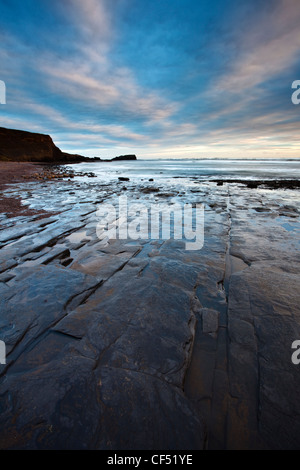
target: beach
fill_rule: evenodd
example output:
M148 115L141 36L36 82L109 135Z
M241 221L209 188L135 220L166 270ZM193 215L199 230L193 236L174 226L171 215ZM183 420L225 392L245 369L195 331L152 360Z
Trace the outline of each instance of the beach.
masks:
M38 215L42 218L49 214L42 210L36 211L23 206L22 207L21 198L17 196L11 198L7 197L3 197L3 192L8 185L26 181L34 181L37 179L37 175L42 174L42 166L27 162L0 162L0 173L1 177L0 182L0 213L6 213L7 217L15 217L21 215Z
M163 161L71 164L61 179L37 178L43 167L26 163L1 163L0 266L0 339L6 343L6 364L0 366L0 449L149 449L191 450L210 449L295 449L300 447L298 391L300 387L299 366L292 361L292 343L300 338L299 239L299 188L283 181L299 181L300 162L233 162L204 161L191 163ZM200 245L187 248L187 241L176 232L174 215L173 230L178 236L164 236L155 228L140 239L133 212L149 214L153 211L170 207L188 214L189 206L198 208L204 218L190 226L190 232L199 234ZM133 236L115 237L115 228L129 227ZM106 226L100 222L107 203ZM126 222L122 211L126 205ZM12 201L19 201L15 209Z

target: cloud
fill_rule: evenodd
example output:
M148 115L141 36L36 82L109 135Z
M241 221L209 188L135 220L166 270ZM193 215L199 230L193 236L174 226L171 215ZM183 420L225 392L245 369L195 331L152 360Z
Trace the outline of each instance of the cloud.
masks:
M300 36L299 31L300 17L299 0L280 0L272 13L264 16L259 20L255 19L255 23L252 23L241 39L240 48L241 52L237 62L233 64L229 73L220 78L216 87L220 93L228 92L237 93L242 91L249 90L286 70L299 59L300 45Z
M300 54L300 6L298 0L271 0L267 3L254 0L220 2L220 10L208 1L172 2L172 9L168 3L142 0L72 0L41 2L36 6L34 0L27 0L25 9L21 1L12 0L12 7L8 2L0 20L1 62L4 66L0 78L7 83L7 106L1 108L2 125L50 133L56 142L66 150L85 149L98 150L116 147L138 148L145 155L150 148L154 155L183 152L207 152L208 148L221 149L274 148L286 145L295 150L297 143L300 106L292 106L290 98L292 81L300 77L294 76ZM24 15L24 21L14 22L18 11Z
M113 9L109 8L109 3L105 0L64 0L63 2L57 1L54 2L55 7L59 12L60 16L64 18L66 23L67 27L71 24L77 32L77 41L98 41L98 47L102 47L108 45L113 37L114 31L113 26L112 28L113 18L112 14ZM114 5L117 6L119 0L114 0Z
M123 68L112 71L103 70L98 77L93 76L92 65L77 67L71 62L65 61L61 64L56 64L54 69L51 64L45 65L42 70L47 78L47 84L50 89L58 94L68 98L71 102L80 104L84 107L91 106L96 114L97 110L110 108L113 116L113 108L117 109L116 118L119 114L124 120L128 115L132 120L141 118L145 120L153 121L168 118L176 111L176 104L172 103L168 103L165 99L150 90L144 89L137 84L130 70Z

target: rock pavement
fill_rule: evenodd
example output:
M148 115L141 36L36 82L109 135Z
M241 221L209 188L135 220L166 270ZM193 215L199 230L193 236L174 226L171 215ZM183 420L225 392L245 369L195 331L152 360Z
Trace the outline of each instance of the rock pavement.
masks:
M300 337L299 243L299 217L296 195L281 191L256 190L225 182L222 186L205 185L180 197L205 204L205 242L202 250L186 251L183 240L120 240L100 241L96 235L97 207L101 197L112 197L113 189L103 187L101 195L86 191L82 200L58 202L61 213L39 221L36 217L3 218L0 233L0 339L7 344L7 364L0 367L0 449L300 449L300 428L298 396L300 381L299 367L291 362L291 343ZM126 191L134 199L142 193L141 189L131 186ZM155 191L149 191L142 201L154 201L160 198ZM76 192L76 182L72 182L64 189ZM30 187L37 206L39 198ZM172 201L172 191L165 197Z

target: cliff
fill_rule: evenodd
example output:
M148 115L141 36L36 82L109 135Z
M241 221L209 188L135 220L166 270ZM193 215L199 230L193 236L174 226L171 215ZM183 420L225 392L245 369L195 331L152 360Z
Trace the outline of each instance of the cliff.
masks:
M48 135L19 130L9 129L0 127L0 161L24 161L50 163L75 163L87 161L101 161L101 158L97 157L91 158L80 155L63 152L55 145L51 137ZM136 160L136 155L123 155L125 156L116 157L112 160Z
M43 162L50 162L63 160L63 156L61 151L53 142L50 136L41 134L17 130L2 128L0 128L0 160L9 161L20 161Z

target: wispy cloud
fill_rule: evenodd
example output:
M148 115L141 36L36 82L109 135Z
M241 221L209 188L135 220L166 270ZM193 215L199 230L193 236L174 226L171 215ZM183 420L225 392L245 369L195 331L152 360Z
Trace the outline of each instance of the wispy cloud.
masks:
M232 66L230 71L227 75L220 77L218 90L222 92L230 91L234 93L252 89L255 85L259 85L286 70L299 59L300 43L300 34L299 30L300 18L299 0L280 0L274 7L272 14L264 15L260 19L250 22L250 26L241 39L240 48L240 55L237 60Z
M50 133L65 150L90 149L90 154L125 147L145 155L189 155L194 152L200 156L210 150L219 152L252 151L279 151L285 146L294 157L298 147L299 109L290 102L290 86L293 80L298 79L300 50L300 4L298 0L271 0L266 3L256 0L218 2L218 9L212 3L189 0L182 2L149 2L145 0L70 0L47 2L13 0L0 4L0 60L3 67L0 76L7 84L7 105L0 110L0 125Z
M66 62L62 64L56 65L55 70L51 65L47 64L42 70L48 78L48 86L51 90L85 106L92 106L95 110L110 107L118 109L116 114L123 116L126 121L128 115L133 119L142 118L146 120L158 120L170 117L176 109L176 104L170 103L158 94L139 86L136 82L130 70L123 68L116 69L112 71L103 70L97 77L93 76L92 65L88 70L86 66L74 68L74 64Z

